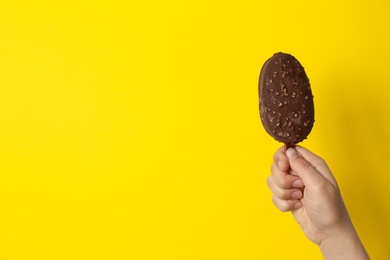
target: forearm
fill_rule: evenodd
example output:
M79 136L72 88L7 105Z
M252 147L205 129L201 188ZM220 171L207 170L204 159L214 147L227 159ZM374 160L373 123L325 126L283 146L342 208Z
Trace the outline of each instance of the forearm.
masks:
M352 224L344 231L334 233L336 234L321 242L320 249L325 260L368 260L370 259L357 233Z

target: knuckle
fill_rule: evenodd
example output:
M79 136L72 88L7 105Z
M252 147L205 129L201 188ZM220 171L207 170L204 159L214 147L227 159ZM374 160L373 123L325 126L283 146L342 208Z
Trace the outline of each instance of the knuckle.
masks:
M274 153L273 160L276 161L279 159L280 155L280 149L279 149Z
M282 188L286 188L287 186L287 180L284 178L279 178L278 182L278 186Z
M325 160L321 158L318 158L318 160L316 164L316 169L317 167L320 168L325 169L327 168L327 164Z
M317 194L322 194L328 190L328 185L324 182L319 182L317 183L313 185L312 185L311 189Z
M288 205L287 201L281 200L277 198L274 196L273 195L272 200L273 204L282 212L288 212L290 210Z
M289 199L291 195L291 191L283 189L282 189L279 195L281 199Z
M304 160L300 160L299 163L301 170L308 170L311 166L309 162L308 164L308 162Z
M271 188L271 182L273 182L272 176L268 176L266 182L268 187Z
M282 203L281 207L278 209L282 212L288 212L290 210L288 205L286 203Z
M305 160L301 158L298 160L296 160L294 169L299 173L300 172L306 172L311 170L311 168L313 168L311 164Z
M322 164L326 164L326 162L323 158L318 156L317 161L318 159L318 163Z

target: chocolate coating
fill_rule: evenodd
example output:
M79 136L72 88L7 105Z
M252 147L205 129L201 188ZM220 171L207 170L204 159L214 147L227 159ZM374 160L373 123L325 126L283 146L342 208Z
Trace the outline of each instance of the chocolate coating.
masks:
M259 84L259 105L261 121L268 134L278 141L290 145L296 144L306 139L312 129L314 121L314 106L313 97L309 80L305 72L303 67L296 58L289 54L278 52L265 62L260 73Z

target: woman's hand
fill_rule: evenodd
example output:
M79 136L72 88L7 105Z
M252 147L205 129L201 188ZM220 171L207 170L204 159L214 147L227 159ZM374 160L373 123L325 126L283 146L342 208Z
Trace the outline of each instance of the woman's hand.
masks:
M306 236L313 242L319 246L325 259L352 259L356 260L369 258L354 228L343 200L337 183L325 161L303 147L298 146L294 148L290 148L285 152L283 146L274 154L274 161L271 168L271 176L268 177L267 183L273 194L272 200L276 207L285 212L290 210Z

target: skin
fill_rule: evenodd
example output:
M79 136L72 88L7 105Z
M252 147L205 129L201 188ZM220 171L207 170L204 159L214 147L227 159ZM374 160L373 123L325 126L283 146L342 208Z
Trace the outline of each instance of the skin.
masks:
M303 147L297 146L284 151L284 147L279 148L274 155L271 173L267 180L268 186L273 193L272 200L276 207L284 212L290 211L304 233L308 239L318 245L325 260L361 260L370 259L354 227L342 198L338 185L333 175L324 160Z

